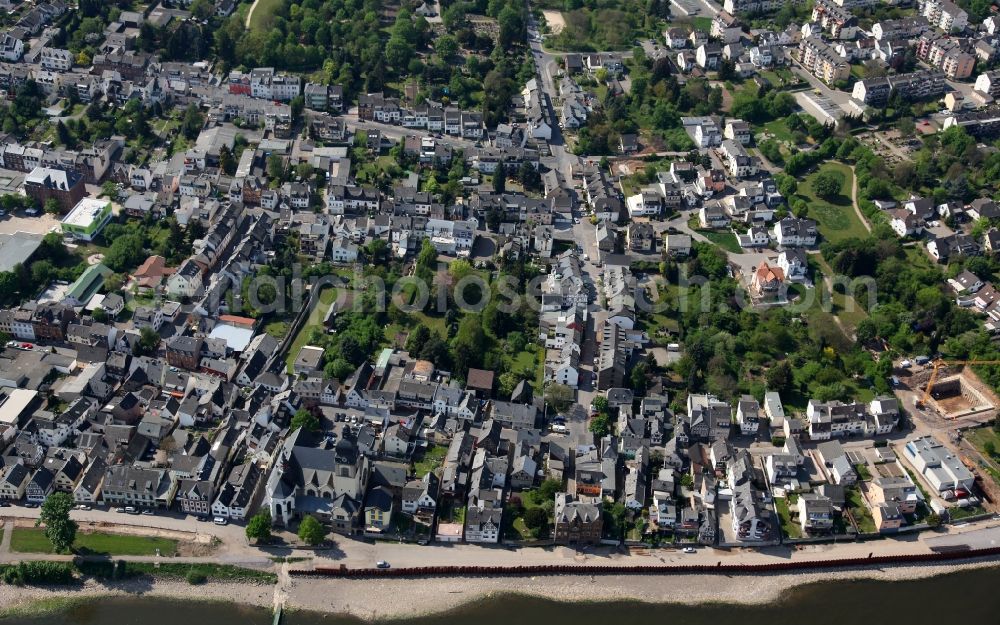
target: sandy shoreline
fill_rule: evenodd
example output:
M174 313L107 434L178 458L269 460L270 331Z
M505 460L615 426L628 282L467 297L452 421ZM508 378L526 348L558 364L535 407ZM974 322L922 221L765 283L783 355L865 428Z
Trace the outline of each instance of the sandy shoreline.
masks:
M873 569L744 575L695 575L549 576L526 578L450 578L341 580L308 578L297 578L288 593L289 606L298 609L328 613L348 614L366 620L404 618L448 611L486 597L515 594L565 602L628 601L663 604L695 604L718 603L752 605L768 603L781 599L794 587L829 580L835 575L837 580L866 579L896 581L925 578L970 569L999 567L1000 562L991 559L961 564L901 566ZM385 601L385 597L405 597L405 601Z
M567 575L535 577L387 579L348 580L315 578L296 578L281 590L287 609L349 615L367 620L404 618L448 611L487 597L516 594L568 602L599 601L637 601L649 603L697 604L716 602L749 605L769 603L782 598L794 587L831 579L831 570L788 574L742 576L714 575L669 575L577 576ZM239 583L213 583L194 587L184 581L140 579L111 584L90 581L73 588L52 588L0 586L0 604L5 610L28 610L47 601L72 600L90 600L100 597L149 597L219 601L266 608L274 606L275 586L267 584ZM960 564L900 566L877 569L856 569L835 572L838 580L863 579L894 581L925 578L964 570L1000 566L995 559ZM406 598L401 601L385 601L386 597Z
M228 583L216 582L199 585L192 585L183 580L155 580L139 578L117 582L102 583L89 580L80 585L68 587L21 587L0 584L0 615L12 611L31 610L33 604L54 600L85 601L109 597L153 597L205 601L214 601L272 608L274 596L274 584L239 582Z

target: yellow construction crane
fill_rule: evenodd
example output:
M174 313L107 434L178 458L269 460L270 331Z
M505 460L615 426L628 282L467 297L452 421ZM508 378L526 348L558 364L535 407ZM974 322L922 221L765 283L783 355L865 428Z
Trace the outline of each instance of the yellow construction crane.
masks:
M959 360L949 361L938 359L931 364L933 371L926 385L921 399L917 401L918 408L924 408L931 397L932 390L936 381L941 367L949 366L970 365L1000 365L1000 360Z

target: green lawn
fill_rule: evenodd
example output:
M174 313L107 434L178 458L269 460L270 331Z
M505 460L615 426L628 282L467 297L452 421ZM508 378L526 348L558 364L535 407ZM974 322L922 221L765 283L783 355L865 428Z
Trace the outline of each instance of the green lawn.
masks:
M824 283L823 290L832 306L830 312L838 317L845 326L846 331L853 333L854 328L864 319L869 316L851 294L835 292L829 293ZM816 254L809 257L817 263L821 274L832 277L836 274L821 255ZM818 275L816 281L820 281Z
M975 446L986 460L987 464L986 470L991 476L996 483L1000 484L1000 462L998 462L998 456L987 453L986 448L988 443L993 445L994 453L1000 453L1000 436L990 427L983 427L964 432L964 437Z
M326 287L321 292L319 296L319 302L312 311L309 318L298 333L289 349L286 359L287 368L290 374L292 371L292 366L297 355L300 349L307 344L314 329L322 329L323 320L336 298L337 291L332 287Z
M535 351L525 350L507 358L510 370L519 373L526 370L532 372L531 383L537 386L535 388L541 388L541 383L544 376L544 368L543 363L544 351L540 348Z
M808 217L817 221L819 231L825 240L834 242L854 237L863 238L868 235L868 231L861 222L851 203L851 193L853 182L853 173L847 165L835 162L828 162L806 177L799 186L799 195L808 205ZM840 173L843 179L840 195L830 200L821 199L812 191L812 180L822 171L834 171Z
M266 333L276 338L281 339L287 334L289 327L288 321L278 320L267 323L264 329Z
M414 472L417 477L421 478L428 473L440 466L447 453L447 446L430 446L425 452L422 458L418 461L414 462Z
M737 237L732 231L717 231L701 229L697 231L713 243L724 250L733 253L742 253L743 251L739 244Z
M710 32L712 23L712 18L706 17L692 17L691 20L692 25L695 29L703 31L707 33Z
M954 522L967 518L984 514L988 511L981 505L975 505L977 506L961 507L952 507L948 509L949 519Z
M74 548L77 553L142 556L155 555L158 549L162 556L173 556L177 550L177 541L171 539L152 537L112 534L101 532L78 533ZM53 553L52 546L41 528L15 528L11 538L11 551L23 553Z
M767 123L763 125L764 130L772 135L773 135L776 140L791 143L793 143L792 133L789 129L784 118L782 118Z
M765 78L771 83L773 87L778 88L784 86L794 86L802 84L804 81L797 75L785 68L779 68L777 69L760 72L760 75Z
M847 498L847 504L857 524L859 533L872 533L876 532L876 527L871 514L860 492L857 488L851 488L845 493Z
M872 479L872 475L868 468L866 464L860 463L855 465L855 469L860 480L869 481Z
M797 497L789 494L787 498L775 498L775 507L781 522L781 528L784 535L789 538L798 538L802 536L802 529L800 524L797 520L792 518L790 506L797 504Z
M523 492L519 494L522 505L525 511L539 507L544 508L549 514L551 523L552 512L554 505L554 501L541 498L541 493L539 489L531 489ZM537 540L539 535L526 526L522 517L518 516L511 521L512 536L524 540Z
M250 18L249 25L251 30L264 30L270 27L271 20L274 14L277 10L283 4L283 0L257 0L256 5Z

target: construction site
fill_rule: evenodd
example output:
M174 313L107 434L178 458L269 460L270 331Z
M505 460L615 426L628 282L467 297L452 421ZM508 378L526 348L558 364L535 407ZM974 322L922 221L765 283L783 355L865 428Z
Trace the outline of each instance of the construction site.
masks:
M914 374L910 385L923 391L922 403L925 409L934 410L947 421L984 413L992 413L1000 403L996 395L985 385L972 368L964 363L945 363L940 361Z
M951 420L993 411L1000 403L996 395L979 377L969 365L976 363L960 361L948 362L939 360L920 371L914 372L910 382L911 387L923 391L922 397L917 401L918 406L935 411L945 419Z
M994 407L975 387L968 378L976 376L966 367L962 373L938 380L931 393L932 406L946 419L953 419L992 409Z

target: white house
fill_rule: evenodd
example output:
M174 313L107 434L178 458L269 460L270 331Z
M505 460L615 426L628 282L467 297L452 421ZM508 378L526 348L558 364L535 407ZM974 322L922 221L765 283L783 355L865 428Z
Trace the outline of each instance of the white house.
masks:
M203 288L203 279L201 267L190 258L183 262L176 272L169 277L167 281L167 291L172 295L183 297L193 297Z
M778 255L777 264L784 272L787 279L793 281L805 279L808 271L808 264L805 255L801 249L795 248L782 250Z
M19 61L23 55L24 49L24 45L22 41L8 33L4 33L0 38L0 58L6 61L13 62Z

